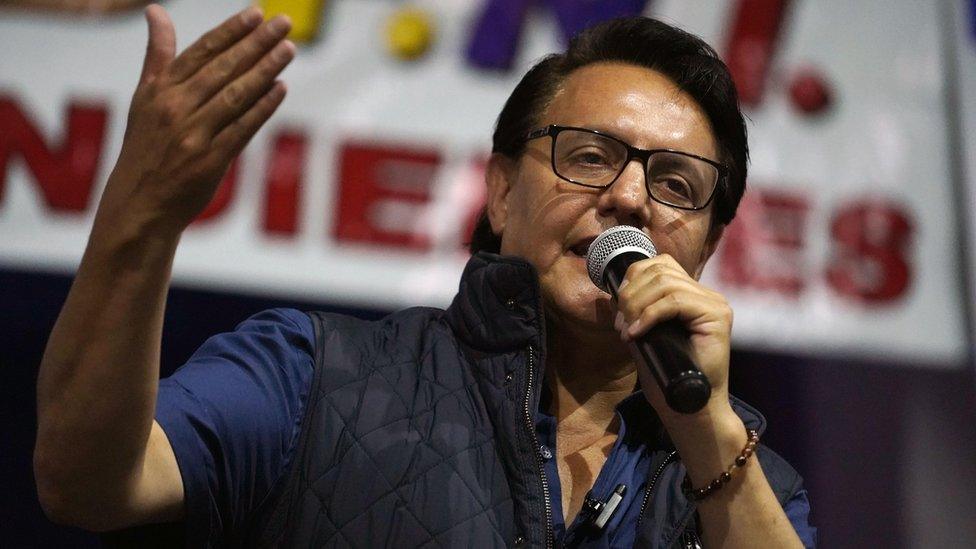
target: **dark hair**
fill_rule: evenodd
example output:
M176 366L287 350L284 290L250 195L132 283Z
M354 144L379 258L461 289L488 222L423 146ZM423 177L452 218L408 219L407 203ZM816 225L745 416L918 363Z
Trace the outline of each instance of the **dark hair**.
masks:
M576 69L599 62L621 62L652 69L670 78L683 91L695 100L709 119L719 148L720 160L729 167L729 175L715 191L712 226L724 225L732 220L745 189L748 153L746 129L732 78L726 66L711 47L698 37L662 22L644 17L629 17L611 20L585 30L574 38L564 54L551 54L534 65L523 77L506 102L496 122L492 151L515 159L524 151L524 137L538 126L539 118L565 79ZM485 209L476 224L469 247L472 254L479 251L500 252L501 238L493 233Z

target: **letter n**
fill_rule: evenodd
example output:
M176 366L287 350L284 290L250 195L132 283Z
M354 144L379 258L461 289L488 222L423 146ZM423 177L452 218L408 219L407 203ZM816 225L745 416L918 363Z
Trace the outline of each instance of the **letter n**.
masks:
M0 200L2 200L10 159L17 157L23 160L36 182L46 205L54 210L79 212L87 209L102 155L107 118L107 109L103 106L71 103L67 110L65 135L58 144L48 144L36 127L14 99L7 96L0 96Z

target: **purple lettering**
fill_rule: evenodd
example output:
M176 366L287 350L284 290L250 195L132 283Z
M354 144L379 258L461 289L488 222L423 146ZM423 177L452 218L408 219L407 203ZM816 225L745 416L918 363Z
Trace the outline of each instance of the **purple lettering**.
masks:
M562 38L567 42L576 34L587 27L616 17L638 15L644 11L648 0L544 0L537 2L530 0L487 0L480 16L476 21L467 50L468 61L474 66L485 69L510 70L516 54L526 13L533 4L541 4L553 11L562 34Z

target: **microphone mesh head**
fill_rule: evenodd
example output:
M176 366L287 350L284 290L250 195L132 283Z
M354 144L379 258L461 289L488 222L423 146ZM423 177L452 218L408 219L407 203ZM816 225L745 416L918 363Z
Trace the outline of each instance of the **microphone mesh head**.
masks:
M640 230L632 226L620 225L606 230L596 237L589 247L587 253L587 268L590 279L595 285L603 290L608 291L604 276L605 271L611 260L622 253L629 252L643 253L649 258L657 256L656 248L650 238Z

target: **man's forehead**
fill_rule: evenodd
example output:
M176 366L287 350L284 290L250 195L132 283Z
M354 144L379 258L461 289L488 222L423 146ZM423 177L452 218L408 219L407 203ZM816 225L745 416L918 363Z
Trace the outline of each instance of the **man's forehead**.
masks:
M556 91L541 116L540 125L553 124L581 126L606 132L643 148L681 148L702 156L714 157L716 149L714 136L707 116L695 100L668 77L653 69L624 63L596 63L576 69L566 77Z

